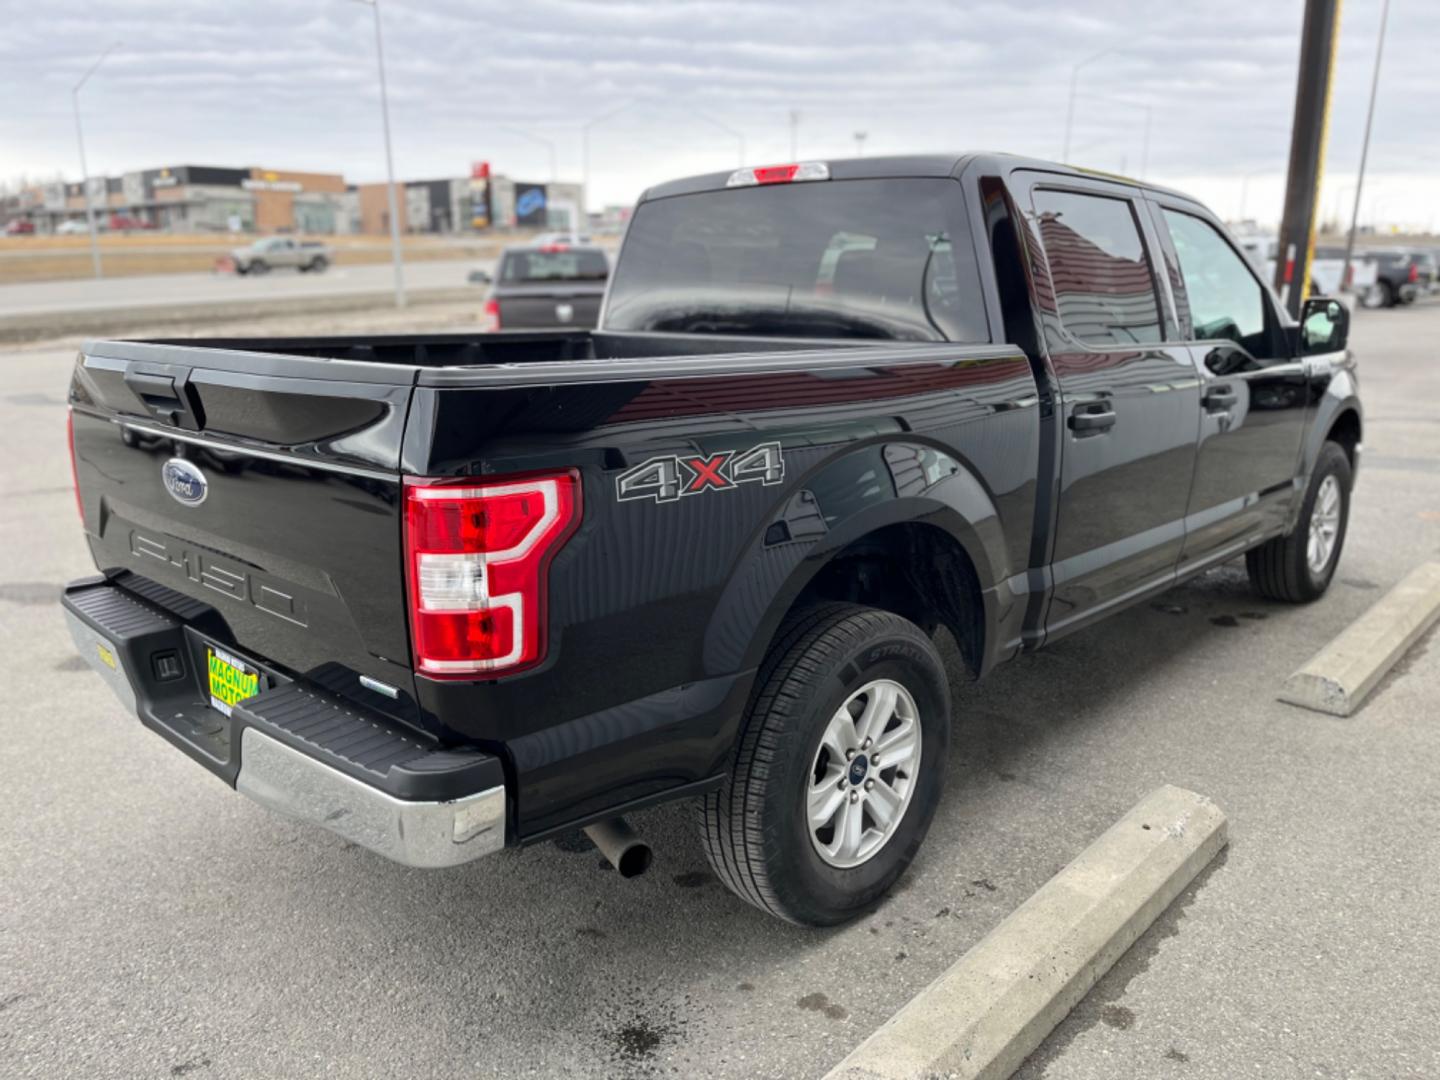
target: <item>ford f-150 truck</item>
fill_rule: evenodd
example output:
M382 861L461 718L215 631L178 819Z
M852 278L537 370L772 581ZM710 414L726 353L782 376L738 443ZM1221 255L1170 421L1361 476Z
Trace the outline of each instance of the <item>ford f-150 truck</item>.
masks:
M663 800L691 797L714 872L754 906L804 924L838 923L872 906L915 857L940 798L952 728L951 688L932 638L946 629L973 677L1239 555L1264 597L1303 603L1324 594L1341 554L1363 423L1344 307L1314 298L1293 323L1208 209L1178 193L1037 161L982 154L796 163L663 183L639 201L594 331L86 343L73 370L70 434L81 519L99 574L68 585L62 601L77 647L141 722L244 795L411 866L446 866L583 827L626 874L647 860L622 815Z

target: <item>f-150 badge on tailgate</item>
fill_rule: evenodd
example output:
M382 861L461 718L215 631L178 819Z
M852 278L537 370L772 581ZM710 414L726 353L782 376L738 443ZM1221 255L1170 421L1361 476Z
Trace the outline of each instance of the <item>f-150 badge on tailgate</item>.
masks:
M616 480L617 500L653 499L658 502L671 502L686 496L733 489L742 483L757 482L767 486L781 483L784 477L784 462L779 442L769 442L741 451L724 451L683 456L670 455L651 458L621 474Z
M197 506L204 502L208 494L208 481L199 468L187 460L180 458L172 458L162 466L162 481L167 491L179 502L188 506Z

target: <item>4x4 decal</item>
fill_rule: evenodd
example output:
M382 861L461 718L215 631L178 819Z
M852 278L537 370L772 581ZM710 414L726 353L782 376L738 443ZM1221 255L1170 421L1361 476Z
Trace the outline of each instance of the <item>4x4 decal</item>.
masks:
M616 478L617 500L653 499L657 502L673 502L685 496L733 489L742 483L757 482L767 486L782 483L784 476L784 463L780 442L769 442L741 451L726 450L710 454L670 455L651 458L627 470Z

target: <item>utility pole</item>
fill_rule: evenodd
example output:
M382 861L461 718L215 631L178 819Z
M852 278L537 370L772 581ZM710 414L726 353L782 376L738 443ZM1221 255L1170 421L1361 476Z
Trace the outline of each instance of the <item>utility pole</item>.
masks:
M1287 310L1297 320L1308 292L1313 254L1316 209L1323 170L1331 79L1339 27L1339 0L1307 0L1304 17L1286 190L1275 275L1275 288L1283 293Z
M1388 15L1389 0L1383 0L1372 82L1365 126L1351 222L1348 229L1342 275L1342 282L1348 279L1361 202L1361 197L1378 87Z
M798 129L800 117L800 113L798 109L791 108L789 112L790 150L790 159L792 162L798 160Z
M864 131L856 131L854 135L856 146L856 157L863 156L865 139L868 137L868 133Z
M119 46L118 42L111 44L89 67L72 89L72 99L77 140L81 167L82 183L88 226L93 275L97 279L101 279L103 275L98 242L98 232L84 143L79 102L79 92L92 75L109 55Z
M377 61L387 175L387 191L394 274L395 304L397 308L406 308L407 301L405 289L399 213L394 170L383 45L382 27L379 0L355 0L372 8L377 54Z

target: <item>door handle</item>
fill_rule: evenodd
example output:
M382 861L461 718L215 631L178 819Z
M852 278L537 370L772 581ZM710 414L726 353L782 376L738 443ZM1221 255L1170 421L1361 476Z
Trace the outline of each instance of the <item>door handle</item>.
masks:
M1213 388L1206 392L1202 399L1202 403L1209 412L1222 412L1234 407L1238 401L1238 394L1228 386Z
M1098 433L1114 426L1117 418L1113 410L1104 405L1082 405L1068 418L1068 427L1076 433Z

